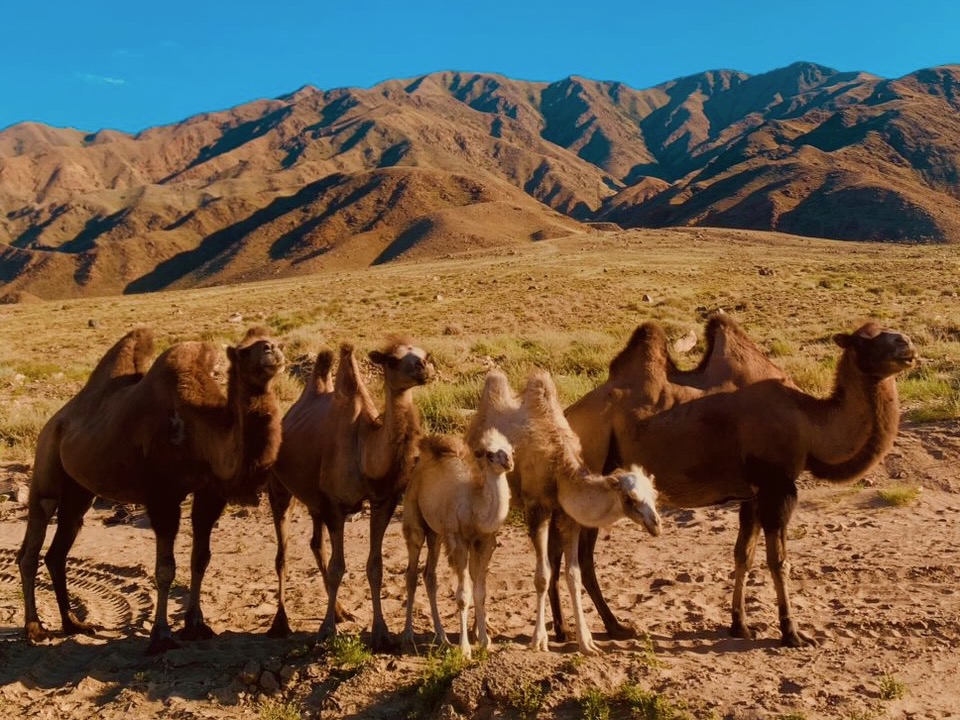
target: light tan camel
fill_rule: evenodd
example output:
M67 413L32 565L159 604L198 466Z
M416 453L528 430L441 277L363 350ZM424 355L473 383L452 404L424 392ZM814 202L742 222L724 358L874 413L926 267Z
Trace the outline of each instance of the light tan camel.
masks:
M775 380L794 387L792 382L783 371L768 359L737 323L728 314L714 314L708 320L705 331L707 348L699 364L692 370L680 370L670 356L667 336L659 325L650 321L637 327L625 348L611 361L608 380L584 396L566 410L567 419L581 440L587 465L594 472L608 472L621 464L615 445L611 448L613 415L612 407L629 408L640 418L664 411L677 404L709 393L728 391L762 380ZM594 555L598 530L584 527L580 543L580 560L583 582L610 636L623 639L634 635L633 629L620 623L604 599L596 574ZM549 595L557 640L564 641L568 635L562 614L557 587L557 577L562 557L562 550L555 527L550 528L551 578Z
M511 498L506 474L513 469L513 447L497 429L489 428L483 432L477 446L472 452L461 439L450 437L428 437L420 440L420 455L404 498L403 531L408 551L408 565L406 573L407 607L404 640L415 648L413 628L413 610L420 552L426 539L428 549L424 580L431 607L436 642L448 644L438 610L436 569L440 543L446 547L449 562L458 579L456 596L460 619L460 648L464 657L470 658L472 654L467 627L467 617L471 599L475 602L476 625L480 647L488 647L485 604L486 594L486 577L496 542L497 533L508 513Z
M599 652L583 616L580 594L580 574L577 550L581 526L604 527L624 517L641 524L653 535L658 535L661 527L652 480L638 467L603 476L591 474L583 462L579 441L564 417L552 378L545 370L535 370L529 377L521 400L514 395L504 374L499 369L488 372L478 410L468 430L467 444L474 445L485 428L494 427L501 431L515 447L516 466L512 479L514 496L523 506L530 535L536 551L535 585L537 593L537 616L531 647L540 650L548 650L545 616L546 597L550 573L547 550L548 532L551 516L557 512L559 530L567 553L566 576L574 611L579 647L586 655Z
M851 334L835 334L834 340L843 350L837 368L834 390L828 398L815 398L776 380L763 380L729 392L712 394L684 402L647 417L628 406L611 405L613 449L619 461L640 462L657 476L657 489L668 504L681 507L698 507L740 500L740 528L735 549L735 572L731 633L737 637L755 637L745 617L744 586L761 528L765 534L767 559L777 595L782 645L793 647L816 643L814 639L799 631L793 621L787 582L786 529L797 500L796 479L804 469L823 479L840 481L860 477L878 463L892 445L898 429L899 409L895 375L914 364L916 352L908 337L869 322Z
M366 568L372 596L373 616L372 646L379 651L393 646L381 609L382 563L382 542L384 533L408 481L420 433L420 416L413 402L412 389L428 382L434 375L433 364L426 352L404 339L392 339L383 350L370 352L369 359L384 370L385 409L380 415L361 378L351 345L342 345L335 383L330 383L329 372L333 357L327 352L319 355L311 381L283 419L283 441L270 485L270 498L278 542L276 568L279 582L277 611L269 634L284 637L290 630L284 605L287 537L287 513L292 495L305 504L313 521L312 548L323 575L329 602L320 630L320 640L336 633L336 622L345 616L336 599L345 569L344 552L344 525L347 514L359 511L365 500L370 502L370 550ZM332 553L328 563L322 532L324 526L330 536Z
M271 383L284 366L283 353L264 328L251 328L237 347L228 347L229 369L226 395L212 376L221 353L212 343L184 342L170 347L149 367L153 349L152 333L144 328L131 331L107 352L79 393L49 420L39 435L29 498L29 512L24 541L18 556L25 607L25 633L31 642L48 636L39 619L35 599L35 580L46 527L55 511L58 516L57 529L45 559L53 582L65 634L92 631L71 613L66 581L66 558L95 495L119 502L145 504L156 536L157 607L148 653L156 653L175 646L167 619L168 592L175 575L174 544L180 521L180 504L189 493L194 493L190 597L181 638L190 639L212 637L200 609L200 588L210 557L210 532L228 501L249 501L263 483L279 449L281 413Z

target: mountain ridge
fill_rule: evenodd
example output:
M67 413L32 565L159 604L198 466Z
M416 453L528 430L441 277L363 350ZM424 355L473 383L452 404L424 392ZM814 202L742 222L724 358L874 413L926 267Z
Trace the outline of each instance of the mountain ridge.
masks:
M306 85L275 99L262 99L131 134L105 129L92 132L26 122L0 132L0 291L59 297L145 291L257 279L408 258L529 241L582 230L584 221L614 222L624 226L714 225L855 240L957 242L960 228L960 65L926 68L894 80L799 62L755 76L733 70L710 70L637 90L617 81L599 81L572 75L554 82L515 80L499 74L444 71L385 81L370 88L321 89Z

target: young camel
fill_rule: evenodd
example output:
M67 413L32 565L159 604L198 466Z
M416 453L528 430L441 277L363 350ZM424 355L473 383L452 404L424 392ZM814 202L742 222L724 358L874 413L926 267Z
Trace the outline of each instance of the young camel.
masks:
M510 497L507 475L513 468L513 447L497 429L489 428L484 431L472 453L461 439L449 437L429 437L419 440L420 455L404 498L403 527L409 558L406 574L407 606L404 641L415 647L413 628L413 609L420 552L426 539L428 549L424 580L430 603L436 642L448 643L438 611L436 570L440 542L446 547L449 562L458 579L456 595L460 618L460 650L469 659L472 655L467 626L467 617L472 594L475 602L476 625L480 647L488 647L485 606L487 573L496 542L496 536L509 511Z
M708 320L705 332L707 348L697 368L686 371L680 370L670 356L667 336L659 325L650 321L637 327L625 348L611 361L608 380L587 394L567 409L565 415L582 443L586 463L593 472L608 472L620 464L620 458L611 448L613 414L611 408L614 402L644 417L666 410L679 403L710 393L728 391L762 380L774 380L795 387L787 375L767 358L737 323L728 314L714 314ZM623 639L634 635L633 629L620 623L604 599L596 575L594 555L598 532L595 528L584 528L581 536L580 555L583 583L611 637ZM551 578L549 596L557 639L564 642L568 635L562 614L557 586L557 578L563 551L552 525L550 534Z
M797 629L792 616L787 580L786 529L797 500L796 479L804 469L821 479L840 481L854 479L869 471L890 450L898 429L899 407L895 375L914 364L916 353L908 337L869 322L851 334L836 334L833 339L843 350L837 369L833 392L826 398L815 398L777 380L761 380L730 392L705 395L649 416L615 400L610 408L612 436L610 453L620 461L639 462L656 474L658 490L668 503L680 507L698 507L741 500L736 546L731 635L751 639L756 634L747 622L744 593L745 580L761 529L765 535L767 560L776 590L783 646L816 645L815 640Z
M226 396L212 376L220 353L211 343L183 342L168 349L150 366L153 349L152 333L146 329L132 330L107 352L79 392L46 423L39 436L28 504L29 512L24 540L18 556L25 607L25 636L32 642L49 636L39 620L35 599L35 579L46 527L55 511L58 515L57 530L45 558L54 586L64 634L93 631L71 613L66 581L66 559L95 495L119 502L145 504L156 538L157 609L148 650L151 655L176 646L167 619L167 599L175 573L174 544L180 521L180 504L190 492L194 493L190 596L182 639L209 638L214 632L205 624L200 606L200 588L210 557L210 533L228 501L248 501L262 484L279 448L281 413L271 383L284 366L284 355L264 328L251 328L237 346L226 349L230 361Z
M370 502L370 549L366 568L372 596L373 612L372 644L375 650L387 650L393 646L381 609L382 564L382 540L387 527L408 480L420 431L420 416L413 402L412 389L430 381L435 371L427 353L403 339L394 339L381 351L370 352L369 359L384 370L385 410L380 415L360 376L352 346L342 345L335 383L330 384L329 373L332 357L324 352L318 358L313 377L283 419L283 440L269 487L271 507L277 535L278 608L269 635L286 636L290 631L284 604L286 567L287 517L292 495L305 504L314 523L311 546L322 573L328 598L327 610L319 632L321 640L336 633L336 623L345 616L336 599L345 569L344 552L344 526L347 514L359 511L365 499ZM330 537L332 554L328 563L322 532L325 527Z
M653 535L659 535L661 527L652 479L638 467L603 476L590 474L583 461L579 441L564 417L552 378L545 370L535 370L529 377L521 401L514 395L504 374L498 370L488 372L478 410L468 430L467 443L473 446L486 428L494 427L501 431L514 446L517 465L513 474L514 495L523 506L530 535L536 554L535 586L537 593L537 616L531 647L540 650L548 650L545 615L546 597L550 573L547 550L548 530L552 514L557 514L557 525L567 555L566 578L574 610L579 648L584 654L594 654L599 651L586 624L581 605L578 548L580 527L604 527L624 517L641 524Z

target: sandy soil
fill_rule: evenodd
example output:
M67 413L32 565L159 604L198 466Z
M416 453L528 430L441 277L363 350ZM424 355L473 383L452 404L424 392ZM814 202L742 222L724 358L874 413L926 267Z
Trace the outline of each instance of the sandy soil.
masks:
M772 584L764 566L754 567L748 586L748 610L763 629L755 642L727 637L736 515L734 507L665 512L664 535L653 540L636 527L619 523L601 536L599 574L614 610L648 635L636 640L613 641L599 634L603 656L581 659L573 644L552 644L550 654L525 650L533 624L532 550L520 527L506 526L493 561L489 607L496 643L487 659L466 669L433 712L443 717L519 717L523 697L542 694L541 716L581 717L580 698L592 688L612 695L625 680L658 693L694 718L960 718L960 522L960 423L904 427L893 452L864 482L856 485L804 485L789 535L796 618L821 644L816 649L780 649ZM256 508L229 508L214 533L214 557L204 588L204 611L219 638L190 644L156 658L144 656L153 610L153 537L142 516L108 525L116 510L105 503L94 507L71 555L70 582L80 613L104 628L94 637L60 638L33 648L22 639L22 610L15 556L24 528L24 508L13 497L0 505L0 708L12 717L73 718L175 717L401 717L428 711L415 689L426 662L414 654L378 655L357 670L338 670L313 642L326 598L308 548L309 520L301 508L292 525L289 613L295 635L282 641L265 637L274 609L273 530L265 502ZM340 596L358 618L342 629L367 633L371 613L364 568L367 526L363 515L348 525L348 571ZM404 609L403 570L406 563L399 523L394 521L385 537L385 611L392 630L401 630ZM172 602L174 627L181 619L188 577L189 522L184 522L178 544L178 577ZM920 496L907 507L890 507L878 500L877 489L897 482L922 486ZM54 598L43 568L38 598L47 627L58 627ZM447 629L455 629L452 575L443 567L442 599ZM426 643L431 622L422 586L416 601L417 628ZM885 699L884 677L900 682L902 698ZM7 487L28 478L7 468ZM627 707L613 702L613 717L627 717ZM602 626L591 607L587 617L597 633Z

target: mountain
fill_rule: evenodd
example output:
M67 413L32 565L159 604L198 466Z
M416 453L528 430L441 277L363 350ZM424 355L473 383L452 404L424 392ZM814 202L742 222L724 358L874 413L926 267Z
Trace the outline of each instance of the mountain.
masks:
M3 292L53 297L147 291L251 280L511 245L580 231L582 221L608 221L624 226L717 225L858 240L951 242L960 239L960 66L929 68L895 80L798 63L756 76L728 70L709 71L643 90L573 76L553 83L519 81L492 74L445 72L386 82L369 89L347 88L325 91L308 86L278 99L257 101L132 135L110 130L89 133L25 122L0 131L0 281Z

